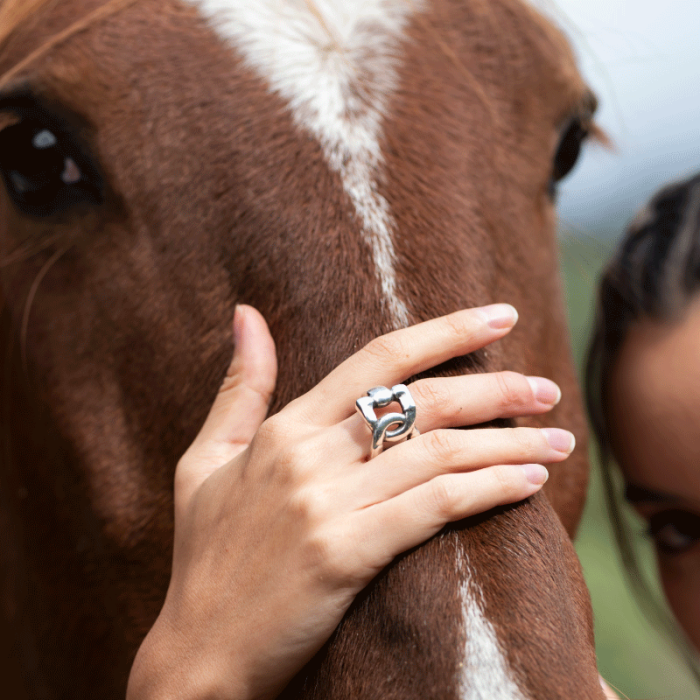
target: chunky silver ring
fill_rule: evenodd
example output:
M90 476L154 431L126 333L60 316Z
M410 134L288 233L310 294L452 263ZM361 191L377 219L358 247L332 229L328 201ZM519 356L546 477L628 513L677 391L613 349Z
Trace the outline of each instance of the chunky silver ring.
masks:
M374 458L383 451L386 443L390 444L404 441L418 435L418 431L415 427L416 413L416 405L406 385L400 384L389 389L382 386L371 389L367 392L367 396L359 398L356 402L356 408L371 430L372 436L370 458ZM395 412L386 414L378 418L374 409L387 407L394 402L399 402L403 413Z

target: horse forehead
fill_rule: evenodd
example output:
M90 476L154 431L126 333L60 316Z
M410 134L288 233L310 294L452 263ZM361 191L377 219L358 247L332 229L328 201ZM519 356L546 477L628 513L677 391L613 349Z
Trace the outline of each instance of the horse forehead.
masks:
M562 82L570 82L574 91L580 90L581 79L567 40L554 26L525 2L516 1L497 7L482 6L471 16L465 15L461 0L253 0L179 0L197 9L223 40L235 46L247 62L269 81L271 88L287 98L293 109L313 105L330 113L350 113L365 102L386 93L388 97L395 86L395 70L401 61L400 45L411 19L416 15L451 17L455 24L470 22L477 26L487 17L498 23L509 18L512 23L495 29L494 41L508 40L508 31L533 36L525 27L534 28L540 38L528 49L540 53L554 73L563 74ZM461 60L440 42L445 59ZM512 56L511 60L522 63L522 59ZM465 33L469 33L470 27L464 26Z
M395 224L389 203L378 191L377 183L382 177L384 160L380 144L389 100L398 83L399 48L405 26L422 3L418 0L261 0L255 3L244 0L186 0L196 7L216 31L267 83L270 89L286 101L297 128L312 135L320 145L330 169L339 175L344 190L355 210L364 240L369 247L384 301L394 327L408 325L409 313L396 282Z
M347 126L349 120L362 114L370 121L378 116L396 85L397 49L405 27L412 14L421 8L423 0L267 0L183 0L194 5L224 40L234 45L245 61L267 80L271 88L287 100L297 121L325 142L350 138L361 140L367 136L357 127L349 136Z
M327 68L338 68L343 63L350 73L362 57L369 58L393 36L400 35L409 17L424 6L423 0L298 0L260 0L253 2L246 0L183 0L186 4L194 5L213 25L220 34L245 48L250 61L290 76L317 68L324 63ZM334 62L333 56L342 56L342 60Z

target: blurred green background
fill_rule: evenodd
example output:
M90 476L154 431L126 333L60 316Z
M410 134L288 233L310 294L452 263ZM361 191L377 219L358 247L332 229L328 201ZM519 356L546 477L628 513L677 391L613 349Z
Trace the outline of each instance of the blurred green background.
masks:
M595 618L599 671L621 696L639 700L692 700L700 698L700 690L672 645L644 616L632 596L620 565L606 511L599 471L592 452L592 475L588 501L576 546L592 596ZM574 353L580 371L592 320L594 287L600 271L613 249L614 241L609 237L585 237L578 231L576 237L562 233L561 255ZM655 575L652 548L643 533L643 523L637 519L633 526L644 568L655 582Z
M574 350L579 367L589 335L595 280L626 223L651 195L665 184L700 171L700 92L694 88L700 52L697 31L700 8L698 0L662 4L655 0L530 0L564 30L571 41L584 77L601 102L596 119L615 145L610 151L590 145L575 172L561 184L557 206L562 223L562 258ZM641 614L622 575L606 513L597 466L592 459L593 471L589 501L577 545L594 603L600 671L610 682L632 699L700 700L700 690L671 646ZM635 525L646 571L655 579L653 556L649 544L641 534L645 526L639 521Z

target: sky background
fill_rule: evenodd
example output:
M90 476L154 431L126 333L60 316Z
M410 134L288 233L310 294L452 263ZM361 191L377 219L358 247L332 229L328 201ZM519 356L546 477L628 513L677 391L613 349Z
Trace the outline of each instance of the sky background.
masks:
M579 235L616 236L643 202L664 183L687 176L700 168L700 0L534 0L535 4L556 20L574 44L583 74L600 99L599 123L612 138L616 151L608 152L597 146L588 147L577 169L560 188L559 210L563 230Z

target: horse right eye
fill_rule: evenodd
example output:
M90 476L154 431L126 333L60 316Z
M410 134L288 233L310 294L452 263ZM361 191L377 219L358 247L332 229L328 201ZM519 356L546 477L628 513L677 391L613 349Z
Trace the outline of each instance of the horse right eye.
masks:
M104 200L102 180L89 158L85 156L69 134L53 124L44 123L35 119L24 119L3 129L0 133L0 169L9 195L20 212L28 215L41 217L50 216L80 203L99 204Z
M565 129L560 139L554 160L552 173L549 185L550 195L555 197L557 183L569 174L575 166L579 158L584 143L589 134L589 130L585 126L581 118L577 117L570 122Z

